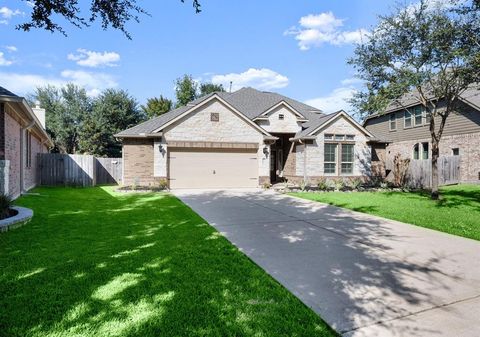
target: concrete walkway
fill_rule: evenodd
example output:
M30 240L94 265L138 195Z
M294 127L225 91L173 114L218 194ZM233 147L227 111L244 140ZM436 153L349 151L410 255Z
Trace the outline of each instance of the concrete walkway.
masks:
M462 238L427 229L265 191L175 191L176 195L224 235L254 261L316 312L341 334L348 336L480 336L480 242Z

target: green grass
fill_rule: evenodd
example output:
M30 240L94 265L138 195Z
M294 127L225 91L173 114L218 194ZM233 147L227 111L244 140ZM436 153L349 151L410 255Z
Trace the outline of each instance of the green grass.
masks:
M387 218L428 228L480 241L480 185L455 185L441 188L441 201L432 201L427 193L387 192L364 192L346 193L340 192L318 193L291 193L292 195L310 200L317 201Z
M83 336L254 336L331 336L336 335L318 316L250 260L190 209L170 194L117 194L112 187L83 189L69 188L39 188L33 191L40 194L24 196L15 203L34 209L35 215L30 223L20 228L0 234L0 336Z

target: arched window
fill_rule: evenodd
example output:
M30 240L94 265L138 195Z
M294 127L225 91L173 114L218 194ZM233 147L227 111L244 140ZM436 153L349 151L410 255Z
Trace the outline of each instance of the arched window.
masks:
M420 144L418 143L414 145L413 150L413 159L416 160L420 159Z

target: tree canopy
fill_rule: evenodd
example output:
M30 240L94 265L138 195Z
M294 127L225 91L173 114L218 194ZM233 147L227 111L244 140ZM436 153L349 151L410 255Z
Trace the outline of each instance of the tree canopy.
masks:
M173 105L173 103L171 100L160 95L160 97L155 97L147 99L147 103L146 104L141 106L141 108L148 118L153 118L151 117L159 116L165 113L170 111Z
M209 94L215 92L224 92L225 90L222 84L205 83L201 83L203 84L200 84L199 92L199 96L201 97Z
M122 31L128 39L132 39L125 26L130 21L140 22L139 15L150 15L144 9L137 4L137 0L90 0L89 16L82 16L80 5L77 0L64 0L60 1L54 0L35 0L30 2L33 6L29 21L22 24L17 25L16 29L27 31L36 28L44 29L51 32L59 32L66 36L64 28L58 23L54 21L54 17L61 17L74 26L79 28L88 27L94 22L99 20L104 31L110 27ZM201 6L199 0L192 0L193 7L198 14L201 10ZM182 3L186 0L180 0Z
M417 4L398 8L393 14L381 17L379 23L367 38L366 42L356 47L355 54L349 61L356 69L358 77L366 83L365 89L357 93L351 102L363 116L374 113L382 113L389 104L396 103L402 108L402 98L407 92L414 96L427 112L432 143L432 198L438 198L437 162L439 154L439 143L442 136L446 120L451 113L457 112L461 109L460 96L469 86L480 81L480 56L478 6L474 3L467 7L462 0L453 0L447 4L422 0Z

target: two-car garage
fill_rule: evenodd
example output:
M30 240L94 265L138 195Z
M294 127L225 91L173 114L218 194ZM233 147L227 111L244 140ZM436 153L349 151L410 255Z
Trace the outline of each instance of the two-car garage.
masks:
M170 147L168 153L170 188L174 189L179 188L247 188L258 187L258 161L256 148L198 148Z

